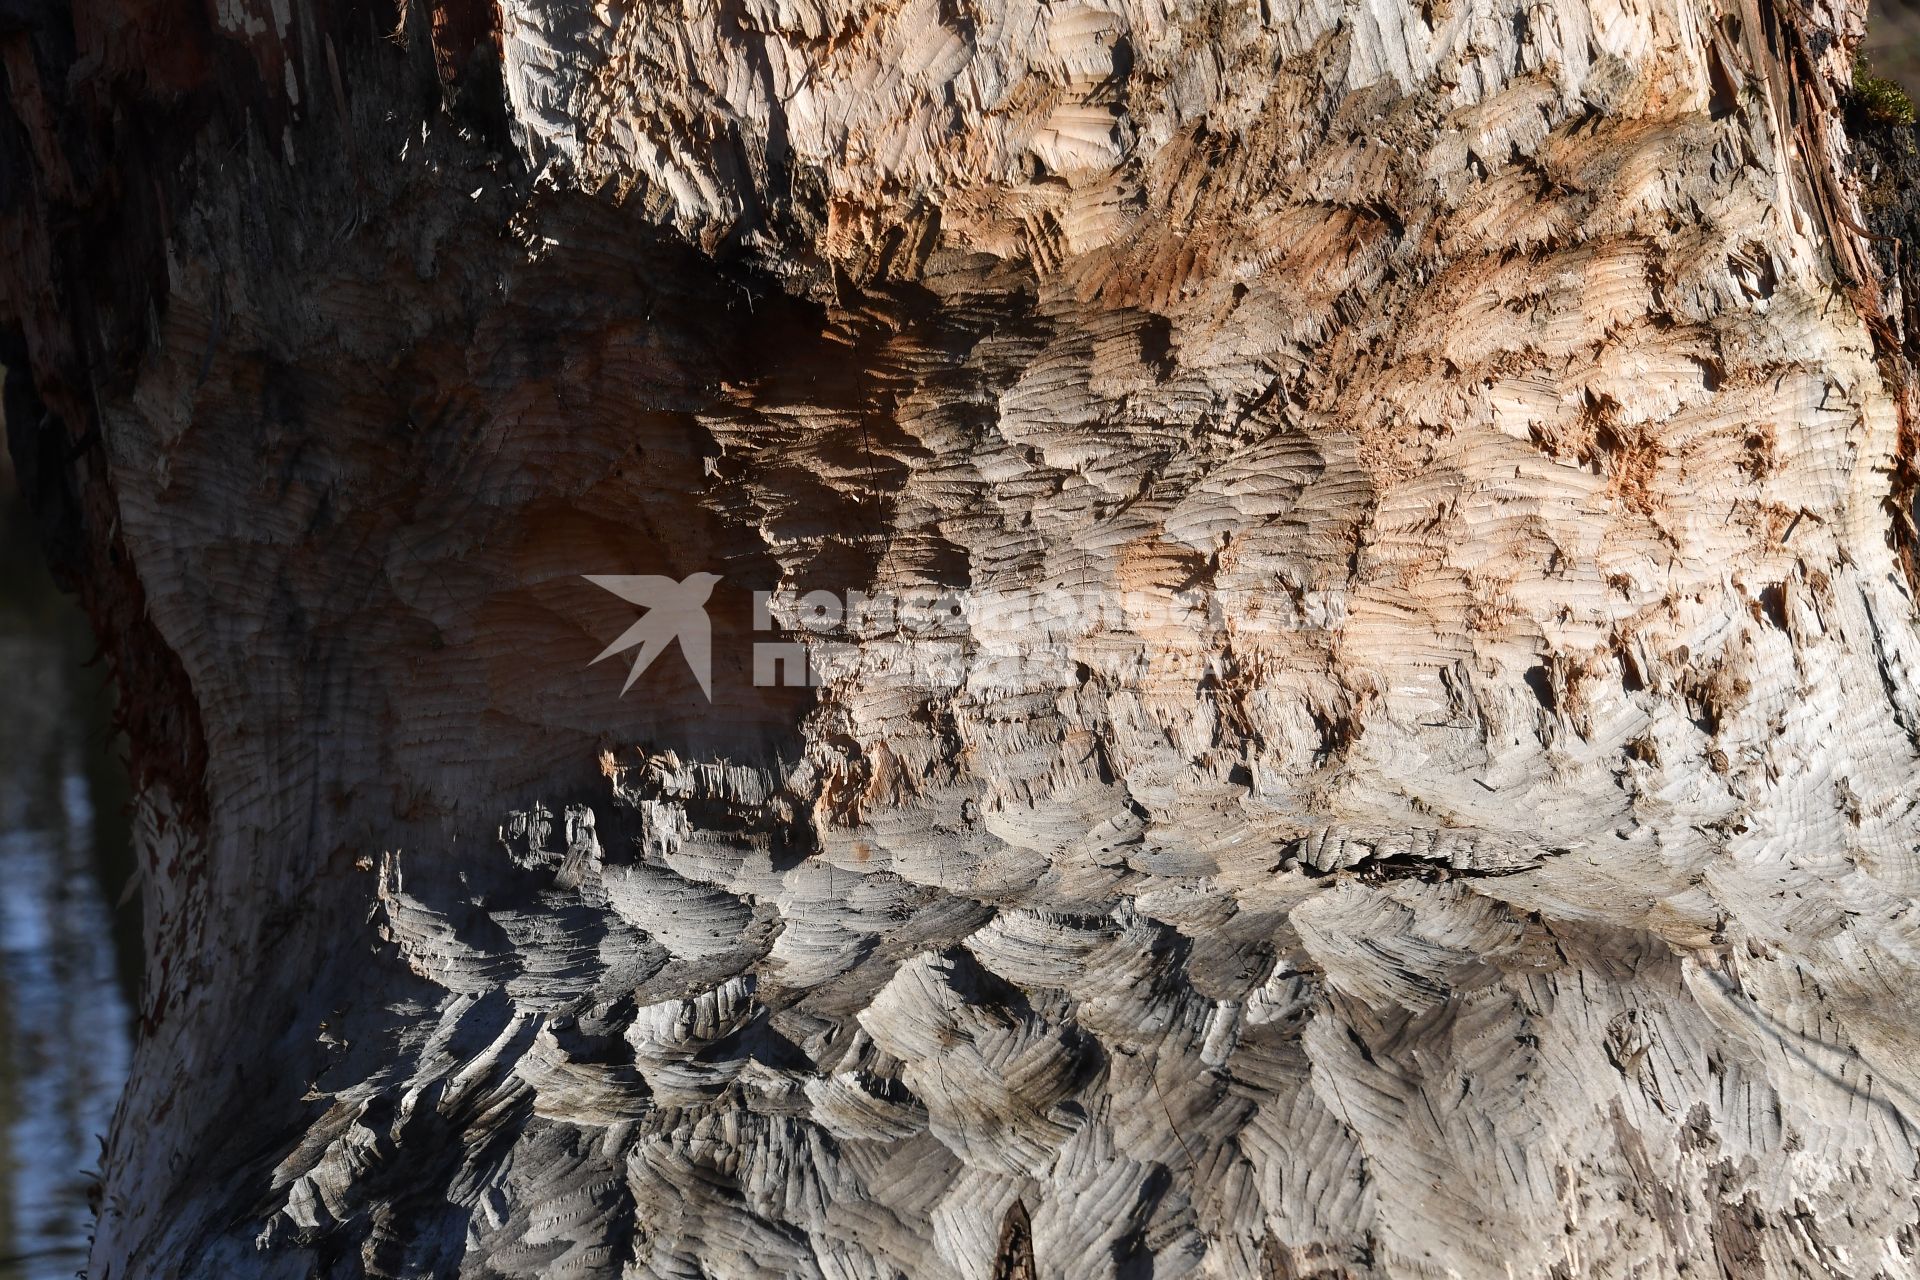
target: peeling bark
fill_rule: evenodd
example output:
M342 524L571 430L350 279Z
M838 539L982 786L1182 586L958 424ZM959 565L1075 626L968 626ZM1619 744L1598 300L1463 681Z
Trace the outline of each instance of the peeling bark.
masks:
M96 1276L1898 1276L1920 1242L1915 894L1920 733L1907 297L1866 225L1841 116L1858 10L1760 0L1325 4L729 3L711 7L124 5L21 6L0 20L0 305L12 448L119 677L137 767L149 969L138 1063L108 1146ZM715 573L713 701L672 653L627 698L600 652L634 617L581 575ZM931 635L898 620L807 626L808 591L970 603ZM808 688L754 682L755 589L822 676Z

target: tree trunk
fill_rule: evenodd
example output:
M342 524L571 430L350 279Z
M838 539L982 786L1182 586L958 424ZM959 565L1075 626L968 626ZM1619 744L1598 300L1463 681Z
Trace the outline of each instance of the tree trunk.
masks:
M433 7L21 0L1 14L0 223L10 439L57 565L87 600L119 684L136 781L149 966L136 1067L107 1146L93 1276L836 1277L1906 1275L1920 1240L1920 687L1901 259L1868 233L1840 117L1860 11L1841 0L1377 0L1374 4L749 0L679 6L443 0ZM710 702L696 627L595 664L668 580L709 573Z

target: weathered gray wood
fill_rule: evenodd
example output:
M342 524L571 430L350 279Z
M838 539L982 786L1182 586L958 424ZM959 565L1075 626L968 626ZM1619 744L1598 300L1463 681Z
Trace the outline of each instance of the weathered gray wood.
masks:
M1906 1276L1915 1267L1920 723L1900 296L1863 233L1838 113L1858 12L1751 0L1444 0L1440 3L469 5L387 15L232 0L196 23L157 11L42 13L5 37L15 165L5 301L66 470L64 529L134 715L152 971L139 1063L109 1147L95 1274L145 1276ZM881 627L807 639L827 679L814 691L751 686L751 590L965 593L963 684L931 676L932 642ZM715 572L713 704L671 653L623 701L619 663L587 664L634 616L580 575Z

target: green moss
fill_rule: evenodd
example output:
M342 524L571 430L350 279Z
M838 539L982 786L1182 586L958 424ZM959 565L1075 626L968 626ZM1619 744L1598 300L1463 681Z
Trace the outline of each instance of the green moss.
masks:
M1916 122L1916 109L1913 99L1894 82L1870 73L1863 58L1854 65L1853 86L1857 106L1868 119L1878 124L1910 126Z

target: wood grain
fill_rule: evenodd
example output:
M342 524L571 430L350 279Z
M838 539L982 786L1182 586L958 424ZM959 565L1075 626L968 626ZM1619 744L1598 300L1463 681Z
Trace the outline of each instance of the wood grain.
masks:
M78 5L9 35L5 314L45 412L16 433L64 433L88 593L132 710L152 966L138 1066L108 1147L95 1274L142 1276L1480 1277L1910 1275L1920 1238L1915 893L1920 887L1920 634L1914 629L1906 304L1865 237L1839 112L1859 10L1758 0L1118 3L755 0L707 6L503 4L388 15L232 1L199 22ZM715 573L713 702L671 654L626 699L598 652L634 618L581 575ZM818 634L795 611L813 590L968 605L946 633L858 618ZM753 683L754 590L812 654L817 686Z

